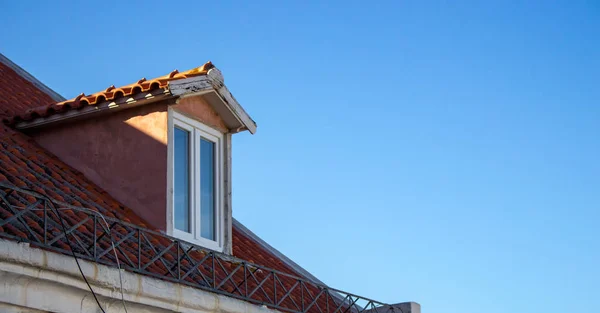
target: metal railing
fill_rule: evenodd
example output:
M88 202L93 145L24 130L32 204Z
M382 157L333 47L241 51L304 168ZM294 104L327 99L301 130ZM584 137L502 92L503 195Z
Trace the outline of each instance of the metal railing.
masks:
M0 182L0 236L69 255L73 254L78 258L114 267L120 263L120 268L165 280L183 284L287 312L297 313L403 313L400 308L326 286L292 275L207 249L118 219L106 217L95 210L78 207L54 200L35 192Z

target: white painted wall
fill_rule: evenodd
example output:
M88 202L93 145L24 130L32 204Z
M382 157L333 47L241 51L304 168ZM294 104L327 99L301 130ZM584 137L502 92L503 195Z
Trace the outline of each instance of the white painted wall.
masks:
M72 257L31 247L27 244L0 239L0 312L39 313L39 312L82 313L96 313L101 312L83 279ZM164 313L168 312L211 313L273 313L277 311L243 301L179 284L164 281L143 275L122 271L124 297L129 313ZM118 270L92 262L80 260L83 271L107 313L125 313L121 299Z

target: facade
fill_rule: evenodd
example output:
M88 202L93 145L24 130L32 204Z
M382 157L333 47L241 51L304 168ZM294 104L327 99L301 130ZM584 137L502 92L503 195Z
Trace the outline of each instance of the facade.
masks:
M420 312L419 305L413 302L389 305L329 287L263 241L233 218L231 195L231 137L239 132L256 132L256 124L228 90L221 73L211 62L184 72L174 71L164 76L119 87L110 86L106 90L66 100L6 58L0 56L0 173L0 312L279 312L305 313Z

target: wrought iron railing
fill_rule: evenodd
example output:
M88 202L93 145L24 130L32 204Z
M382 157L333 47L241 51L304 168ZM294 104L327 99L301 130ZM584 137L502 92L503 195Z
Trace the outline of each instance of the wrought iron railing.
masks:
M226 255L117 219L106 217L94 210L73 206L63 202L54 200L35 192L0 182L0 237L8 238L57 252L74 255L79 258L115 267L119 264L121 268L137 273L187 285L291 313L402 313L401 308L393 306L316 283L312 281Z

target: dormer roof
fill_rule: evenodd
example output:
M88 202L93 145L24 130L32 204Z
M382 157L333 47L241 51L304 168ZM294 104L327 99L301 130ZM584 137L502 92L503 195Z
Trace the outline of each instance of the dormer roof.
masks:
M52 98L44 97L29 99L29 94L24 92L26 103L36 102L45 104L34 107L30 104L26 106L13 109L3 117L4 122L18 129L31 129L85 118L104 113L117 111L129 108L172 98L201 95L212 105L215 110L223 119L231 132L237 132L248 129L253 134L256 130L256 124L241 106L225 86L223 77L220 71L209 61L201 66L181 72L175 70L165 75L150 79L142 78L135 82L124 86L116 87L112 85L104 90L89 94L82 93L74 98L57 102Z

